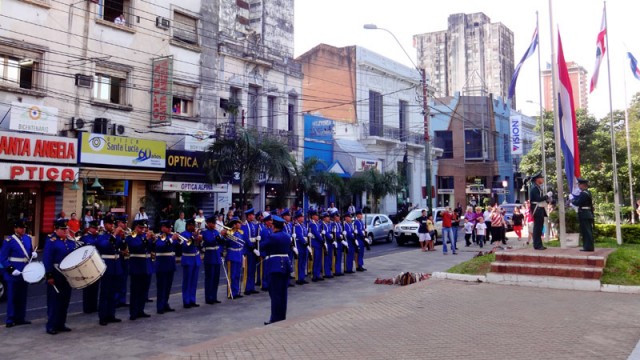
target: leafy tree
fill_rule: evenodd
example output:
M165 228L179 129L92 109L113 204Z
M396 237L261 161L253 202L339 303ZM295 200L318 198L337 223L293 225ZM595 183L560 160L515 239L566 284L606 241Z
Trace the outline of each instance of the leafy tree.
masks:
M373 169L369 169L354 176L351 180L354 184L352 186L352 190L359 188L369 193L372 198L372 208L374 212L378 211L379 200L389 194L395 194L400 190L398 181L399 177L396 172L390 171L382 173Z
M304 159L303 163L296 167L296 174L295 181L297 185L297 191L307 196L310 202L314 203L318 203L322 201L322 195L318 188L322 183L322 173L319 169L325 165L323 161L315 157Z

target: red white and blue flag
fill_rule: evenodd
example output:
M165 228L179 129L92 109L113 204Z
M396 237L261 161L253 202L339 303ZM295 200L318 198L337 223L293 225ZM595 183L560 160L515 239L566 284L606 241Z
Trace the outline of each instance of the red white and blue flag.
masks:
M595 69L594 69L590 84L590 93L594 91L597 85L598 78L600 65L606 51L605 45L606 27L606 15L603 9L603 14L602 18L601 29L597 37L597 43L596 58Z
M532 39L531 43L526 52L516 67L510 83L508 95L508 99L512 99L515 94L515 88L520 69L524 62L535 53L538 43L538 27L536 26Z
M577 126L573 94L571 83L567 66L565 61L560 34L558 30L558 64L559 84L558 103L560 124L561 146L564 157L565 169L570 194L578 195L573 192L579 193L577 178L580 177L580 163L577 133Z
M638 66L638 62L634 56L629 52L627 54L630 60L630 64L631 70L633 74L636 79L640 80L640 69Z

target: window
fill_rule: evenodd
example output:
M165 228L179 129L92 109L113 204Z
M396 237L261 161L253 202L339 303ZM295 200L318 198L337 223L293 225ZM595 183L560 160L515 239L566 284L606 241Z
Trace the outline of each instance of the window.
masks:
M452 131L434 131L434 145L435 147L443 149L443 155L438 159L449 159L453 158L453 148Z
M0 85L24 89L38 90L40 81L40 76L39 72L40 62L43 53L39 53L7 46L7 47L0 45Z
M486 133L479 129L465 129L465 160L483 160L488 157L485 144L486 144Z
M369 91L369 136L383 136L383 97L380 93L373 91Z
M179 41L192 45L198 45L197 18L180 12L174 11L173 24L173 38Z
M408 124L407 120L408 114L408 102L401 100L399 102L399 141L408 141Z
M509 162L510 160L510 142L509 135L507 134L503 134L503 142L504 160L505 162Z
M276 108L277 98L273 96L269 96L267 99L267 127L270 129L275 129L276 127Z
M437 185L438 189L454 189L454 177L452 176L437 176Z
M241 91L239 88L231 87L230 92L230 97L229 102L237 106L233 109L234 111L229 111L229 121L231 124L235 124L237 120L238 114L240 111Z
M173 100L172 103L172 111L174 115L187 117L191 117L195 115L194 106L194 100L196 91L195 87L179 84L174 83L172 87Z
M289 95L288 101L287 112L287 116L289 136L288 144L290 150L296 150L298 142L297 135L295 129L295 122L297 110L296 105L299 98L295 95Z
M130 0L99 0L97 7L97 16L101 19L110 22L112 22L117 25L131 26L131 17L132 9Z
M247 125L253 127L257 127L259 124L259 88L254 85L249 85L248 94L248 106L247 121Z
M113 67L109 67L97 65L94 77L93 92L93 99L96 100L113 104L126 105L127 103L127 80L129 71L116 65Z

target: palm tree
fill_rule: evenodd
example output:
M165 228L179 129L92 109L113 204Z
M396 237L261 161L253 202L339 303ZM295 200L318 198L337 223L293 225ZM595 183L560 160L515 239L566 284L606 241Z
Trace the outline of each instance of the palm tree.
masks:
M289 151L287 144L279 138L265 133L260 133L254 129L236 128L232 135L218 139L210 147L208 153L208 178L214 183L231 181L236 173L239 175L240 207L245 207L248 194L252 193L253 187L258 181L258 177L262 172L269 178L275 178L280 179L286 188L290 187L295 171L295 161Z
M374 169L370 169L356 175L351 179L350 184L351 191L354 193L361 193L365 191L372 195L373 211L377 213L379 200L387 195L396 193L399 189L399 183L397 173L390 171L382 173Z
M322 200L322 195L318 188L322 182L321 180L322 172L318 169L324 165L323 161L315 157L304 159L306 160L296 168L296 183L298 186L297 190L308 197L309 202L318 203Z

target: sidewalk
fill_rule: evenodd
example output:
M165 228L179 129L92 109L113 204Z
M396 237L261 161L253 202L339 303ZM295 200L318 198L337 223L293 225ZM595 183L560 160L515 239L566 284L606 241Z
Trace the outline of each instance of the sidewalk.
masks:
M371 298L360 305L337 311L328 308L325 314L309 318L297 318L171 351L157 359L432 359L627 359L640 337L640 303L634 295L591 293L457 282L444 280L428 280L409 286L397 288L381 296Z

